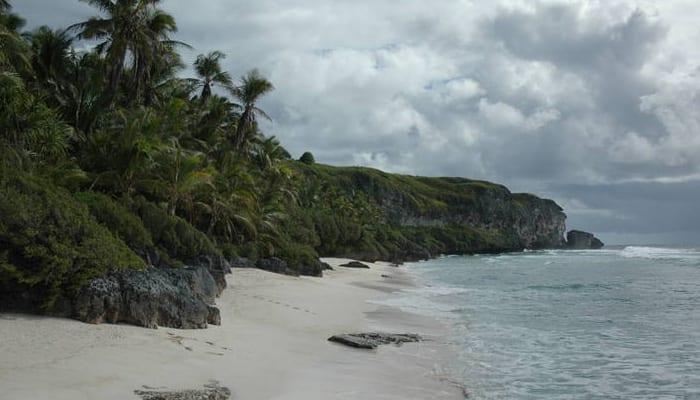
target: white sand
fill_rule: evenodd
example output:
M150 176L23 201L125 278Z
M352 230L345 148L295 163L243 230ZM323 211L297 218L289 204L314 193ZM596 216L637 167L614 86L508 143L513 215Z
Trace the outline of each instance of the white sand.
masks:
M436 321L368 302L382 299L412 283L400 268L380 263L372 264L371 270L336 268L344 259L326 259L337 269L325 273L325 278L289 277L252 269L236 269L228 278L229 286L216 302L222 313L222 326L212 326L203 330L151 329L122 325L91 325L71 320L12 314L0 314L0 400L31 399L79 400L84 399L138 399L133 390L149 387L167 390L197 389L214 380L232 391L232 399L242 400L281 399L462 399L460 389L444 381L442 361L448 350L443 336L445 328ZM400 333L418 333L428 337L428 341L397 346L384 346L372 351L354 349L326 341L333 334L372 330Z

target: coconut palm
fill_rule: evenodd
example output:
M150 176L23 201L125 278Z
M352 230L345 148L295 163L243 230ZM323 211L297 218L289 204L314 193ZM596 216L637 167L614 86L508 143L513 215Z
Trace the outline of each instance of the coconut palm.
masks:
M172 16L157 9L148 9L145 13L144 29L141 41L136 41L132 51L134 59L131 71L131 95L140 104L142 98L151 99L156 84L174 76L176 72L184 67L175 48L179 46L190 48L186 43L169 39L169 34L177 30L175 20Z
M31 58L31 64L33 72L32 79L34 86L45 89L49 96L49 104L56 106L60 106L66 102L63 98L66 91L67 81L72 62L71 57L71 50L72 40L65 31L55 31L46 26L43 26L26 35L30 42L32 51Z
M185 82L184 80L176 77L177 73L185 68L180 55L174 47L180 45L187 46L179 42L174 42L173 41L160 43L162 49L158 50L154 50L155 57L150 64L150 69L140 77L143 88L142 96L144 105L149 106L161 106L169 101L170 98L188 98L179 94ZM133 97L138 98L142 97L140 92Z
M158 136L160 127L157 117L152 110L146 109L131 110L121 109L114 112L113 121L108 129L94 132L87 139L84 151L80 161L85 169L94 172L95 176L92 187L99 187L106 191L118 194L132 195L141 187L149 186L148 182L151 173L157 166L157 157L162 151L164 145Z
M280 164L284 160L292 158L288 151L284 148L275 136L269 137L257 137L252 146L252 161L259 171L266 171L272 169Z
M215 172L213 168L204 166L204 156L200 153L187 151L181 147L177 140L172 139L170 145L165 147L159 156L156 171L156 178L152 182L152 186L160 194L165 196L168 206L168 210L171 215L176 215L178 207L181 203L185 206L191 221L194 213L195 192L203 186L208 186L213 189L212 183Z
M106 89L106 84L101 73L104 69L105 60L94 53L72 53L70 58L71 62L66 85L64 88L61 108L64 119L68 122L77 130L85 134L91 133L96 125L99 117L109 110L109 106L112 97Z
M211 95L213 85L217 84L225 88L231 88L233 84L231 77L227 72L223 71L220 62L226 57L225 54L219 51L212 51L206 55L200 54L194 63L195 72L200 78L191 80L196 86L201 86L200 100L204 103L208 100Z
M233 140L234 147L240 152L245 150L257 133L257 117L261 116L269 120L270 118L263 110L257 107L256 103L259 98L273 90L274 86L255 69L246 74L242 79L242 85L233 89L232 94L242 102L243 111L239 118L235 133Z
M97 8L107 15L103 18L93 17L86 21L71 26L70 28L79 30L78 39L88 39L101 40L97 47L98 52L106 54L107 65L110 66L108 82L108 88L114 94L123 78L125 68L130 66L133 74L132 79L136 86L132 87L138 98L142 89L143 81L147 75L150 64L164 43L168 43L168 35L177 30L174 18L155 7L162 1L160 0L80 0Z
M255 179L243 164L239 162L230 166L217 175L215 183L217 190L209 192L210 198L206 203L209 205L205 211L208 216L208 225L207 232L222 238L225 242L241 244L246 238L253 238L258 234L255 222L259 216L258 198Z

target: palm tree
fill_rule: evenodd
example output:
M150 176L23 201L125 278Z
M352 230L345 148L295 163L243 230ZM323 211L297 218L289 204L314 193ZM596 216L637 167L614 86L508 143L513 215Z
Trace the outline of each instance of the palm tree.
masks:
M132 79L131 85L133 97L138 104L144 95L150 99L154 79L161 81L164 79L163 73L168 73L172 75L183 66L179 55L175 50L176 46L190 47L184 43L169 39L169 34L177 30L175 20L172 16L157 9L148 9L145 13L144 29L142 33L142 41L136 41L132 50L133 64L131 69Z
M61 108L64 119L68 122L77 130L85 134L90 134L95 127L100 116L109 110L112 97L106 88L102 73L104 69L105 60L95 53L91 52L85 53L78 53L72 52L70 58L70 67L65 88L63 95Z
M138 98L141 94L142 85L154 56L168 40L168 35L177 30L174 18L155 7L162 0L80 0L97 8L107 14L105 18L93 17L86 21L73 25L68 29L79 29L78 38L102 40L96 49L101 53L105 53L107 63L110 67L108 82L108 87L111 92L115 93L121 81L125 69L129 62L133 75L133 83L137 83L133 89Z
M154 58L151 63L149 72L141 76L143 88L143 102L145 106L159 106L165 103L172 98L188 98L178 94L185 80L176 77L177 73L185 68L180 55L175 48L176 45L185 45L178 42L168 41L161 43L162 48L154 53Z
M205 103L211 95L211 89L213 84L218 84L225 88L231 88L233 84L231 77L227 72L223 71L220 62L226 57L225 54L219 51L212 51L206 55L200 54L194 63L195 72L201 78L190 80L201 88L200 100Z
M252 160L257 169L264 172L275 168L283 161L292 158L288 151L284 148L275 136L263 137L256 138L252 147Z
M238 162L229 166L215 177L216 190L209 191L210 199L206 202L208 206L205 212L208 216L208 234L218 236L226 242L241 243L247 239L256 237L258 233L255 222L258 218L259 213L258 198L255 179L248 171L244 163Z
M0 3L0 71L7 71L15 73L25 74L29 74L28 47L26 43L19 34L19 30L24 26L25 22L22 18L17 15L10 12L11 7L8 2Z
M170 215L176 215L178 205L184 202L191 221L193 220L195 192L204 185L213 188L212 182L215 172L213 168L205 167L203 154L185 151L176 140L172 139L170 145L164 148L158 159L158 165L156 169L156 178L152 182L152 188L156 188L159 193L165 195Z
M246 74L242 79L242 85L233 89L232 94L242 102L243 111L239 118L233 142L235 148L240 152L246 149L251 140L257 132L257 115L261 116L269 120L270 118L264 111L256 106L256 103L260 97L272 91L275 87L255 69Z
M91 187L99 187L106 191L116 194L125 194L129 196L136 192L140 187L151 187L149 180L151 172L157 167L157 156L162 153L164 145L159 137L160 125L154 112L149 109L138 109L132 110L120 109L114 112L113 120L108 129L95 131L88 138L80 160L83 168L94 173L95 178Z
M195 119L195 124L191 128L193 136L200 140L204 141L213 146L226 141L226 131L231 125L235 123L237 116L234 111L237 106L224 97L214 94L209 98L208 102L200 108L198 118Z
M46 26L43 26L26 35L30 40L32 52L31 61L34 85L45 89L49 95L50 104L54 106L62 105L65 101L63 99L67 84L67 79L71 66L72 61L70 56L71 50L72 40L65 31L55 31Z

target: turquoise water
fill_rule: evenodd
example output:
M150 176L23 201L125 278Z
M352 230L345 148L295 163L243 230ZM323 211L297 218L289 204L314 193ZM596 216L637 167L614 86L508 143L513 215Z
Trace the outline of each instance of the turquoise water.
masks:
M463 381L474 399L700 399L700 250L641 247L626 247L621 249L590 251L543 251L514 254L456 257L448 257L407 265L408 269L416 274L423 287L405 292L389 302L406 310L437 316L449 322L452 327L451 342L455 348L451 367L453 374Z

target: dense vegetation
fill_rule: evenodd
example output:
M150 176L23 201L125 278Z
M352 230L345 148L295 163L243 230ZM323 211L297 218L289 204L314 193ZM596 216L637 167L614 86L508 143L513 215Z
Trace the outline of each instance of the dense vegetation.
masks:
M184 68L178 50L188 46L172 37L177 29L175 19L158 8L159 0L85 0L95 8L96 16L58 31L45 27L23 32L24 20L12 12L9 2L0 0L0 259L0 284L21 283L47 294L41 303L49 307L57 298L84 283L87 279L117 268L144 268L147 262L175 268L202 254L269 256L278 253L279 244L286 244L295 259L316 255L312 249L289 246L278 226L295 199L289 168L282 162L290 156L274 137L265 137L258 128L258 119L268 117L257 105L258 99L273 90L273 85L254 69L236 82L220 65L225 55L215 50L199 56L194 63L195 76L187 78L178 75ZM96 44L90 51L79 51L84 39Z
M402 260L444 252L469 252L516 248L520 245L512 233L480 226L466 227L456 224L421 228L401 220L401 214L381 200L399 196L400 207L438 218L458 207L473 207L481 192L508 190L486 182L437 178L433 179L393 175L370 169L332 167L316 164L311 152L294 161L276 138L263 135L257 121L268 116L258 105L259 99L275 89L256 69L235 81L222 67L223 53L214 50L199 55L193 65L194 77L181 77L184 66L178 50L189 46L175 39L176 20L158 8L160 0L82 0L95 7L96 16L58 31L45 27L23 32L24 20L12 12L8 0L0 0L0 290L19 283L39 294L32 301L46 309L91 278L119 268L145 268L146 264L176 268L201 255L243 256L254 260L275 256L286 260L291 271L314 272L319 254ZM510 196L506 201L527 204L529 196ZM81 51L83 39L96 44L90 51Z

